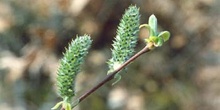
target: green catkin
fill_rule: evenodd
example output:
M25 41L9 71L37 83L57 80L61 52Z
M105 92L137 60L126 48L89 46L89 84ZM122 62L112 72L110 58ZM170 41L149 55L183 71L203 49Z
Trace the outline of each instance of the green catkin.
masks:
M134 51L134 47L136 46L138 37L140 22L139 24L140 18L139 9L135 6L130 6L125 12L125 13L120 21L117 31L116 38L115 36L115 41L113 42L112 57L108 62L109 68L108 74L114 71L115 70L125 62L133 55ZM118 72L114 77L116 80L112 85L116 84L121 78L121 76Z
M88 48L89 49L92 42L92 41L88 35L86 35L78 37L70 43L64 54L64 56L61 60L60 62L60 66L57 73L57 82L58 92L61 97L66 100L66 99L69 100L74 96L75 96L75 89L74 91L76 75L79 73L80 69L80 65L83 63L84 59L84 58L88 52Z
M140 17L139 10L140 9L135 6L130 6L125 12L125 13L120 21L117 31L117 35L116 36L115 41L113 41L112 58L108 61L109 69L108 73L109 73L115 70L119 66L129 59L133 54L134 52L134 48L136 45L138 37L139 29L139 25L140 25L139 21Z

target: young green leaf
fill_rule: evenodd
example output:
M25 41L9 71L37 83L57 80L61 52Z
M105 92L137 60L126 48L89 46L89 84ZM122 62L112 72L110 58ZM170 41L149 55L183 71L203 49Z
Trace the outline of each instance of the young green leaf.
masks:
M161 31L163 32L159 32L161 33L157 36L163 38L163 39L165 43L168 39L169 41L170 33L167 31Z
M50 109L55 110L59 108L57 107L60 107L63 103L63 101L60 102L59 102L52 108Z
M159 47L163 45L163 43L164 43L162 38L157 37L157 39L154 43L155 47Z
M158 35L157 28L157 19L155 15L151 15L149 18L148 24L144 24L140 25L139 29L140 28L145 27L149 30L150 34L150 36L149 37L145 39L146 43L149 43L154 45L150 47L152 48L150 49L154 49L154 47L159 47L163 45L163 43L167 41L168 39L169 41L170 33L167 31L160 32Z
M157 36L157 17L156 19L155 15L151 15L149 18L148 23L151 29L150 32L150 36Z

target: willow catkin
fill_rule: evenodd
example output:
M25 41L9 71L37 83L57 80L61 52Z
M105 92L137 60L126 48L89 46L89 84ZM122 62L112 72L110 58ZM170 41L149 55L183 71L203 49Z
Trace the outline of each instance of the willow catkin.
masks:
M138 8L135 6L130 6L125 12L121 20L120 21L117 31L117 34L114 41L113 42L112 47L113 45L112 54L112 58L108 61L109 69L108 73L109 73L115 70L119 66L129 59L132 56L134 52L134 47L136 46L138 38L139 28L140 22L139 24L140 19L139 8Z
M80 69L80 65L83 63L84 59L84 58L88 52L88 50L92 42L92 41L88 35L86 35L78 37L70 43L64 54L64 56L61 60L60 62L60 66L57 73L57 82L58 92L61 97L71 99L74 95L75 97L75 90L74 90L76 75L79 73Z

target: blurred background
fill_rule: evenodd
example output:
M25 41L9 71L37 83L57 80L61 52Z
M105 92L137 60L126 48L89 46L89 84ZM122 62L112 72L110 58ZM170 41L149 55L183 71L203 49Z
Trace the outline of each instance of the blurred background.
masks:
M114 37L121 17L130 4L134 4L140 7L141 19L141 24L147 23L148 18L151 14L155 14L158 19L159 30L167 30L171 32L171 39L161 47L140 57L130 65L127 71L122 73L122 80L114 86L111 85L113 81L108 83L98 90L77 106L74 110L220 110L220 11L220 0L0 0L0 110L48 110L61 100L57 94L55 85L56 71L59 65L59 61L68 43L78 35L90 34L93 40L92 47L79 75L76 82L77 97L84 93L104 78L108 69L106 62L111 56L110 48ZM146 29L140 29L139 42L136 48L136 52L145 46L143 39L149 35Z

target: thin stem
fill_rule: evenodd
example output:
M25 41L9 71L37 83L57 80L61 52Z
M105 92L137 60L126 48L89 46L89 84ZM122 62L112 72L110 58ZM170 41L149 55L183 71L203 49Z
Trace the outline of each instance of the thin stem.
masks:
M132 62L134 60L143 54L150 51L151 49L152 51L152 45L154 44L149 43L151 44L146 45L145 47L133 56L119 67L119 68L112 72L108 75L99 83L87 92L81 96L79 97L78 102L79 103L82 101L92 93L98 89L103 85L114 78L114 75L124 68L126 66Z

